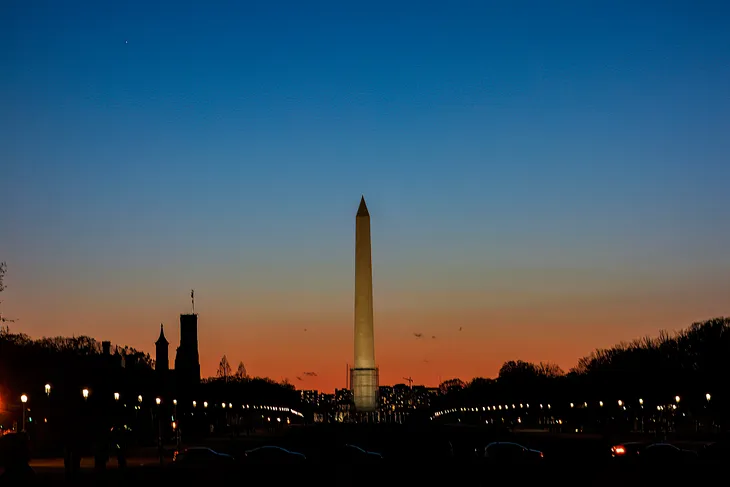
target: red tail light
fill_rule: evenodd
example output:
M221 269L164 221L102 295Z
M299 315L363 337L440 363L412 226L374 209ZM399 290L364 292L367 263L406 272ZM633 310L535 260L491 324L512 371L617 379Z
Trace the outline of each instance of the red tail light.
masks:
M619 456L625 455L626 454L626 450L624 446L622 445L617 445L611 448L614 455Z

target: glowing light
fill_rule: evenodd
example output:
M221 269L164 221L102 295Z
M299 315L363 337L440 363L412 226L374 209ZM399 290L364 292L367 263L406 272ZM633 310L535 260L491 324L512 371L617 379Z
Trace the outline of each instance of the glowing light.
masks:
M158 406L160 405L162 401L161 398L157 397L155 400L155 401Z
M23 404L27 403L28 399L28 396L26 394L22 394L20 397L20 399Z
M115 401L118 401L120 398L120 393L116 392L115 391L114 396Z
M82 391L82 395L84 399L88 399L89 395L89 390L88 388L84 388Z
M49 384L45 384L44 389L46 394L49 395L50 395L51 389L51 385Z

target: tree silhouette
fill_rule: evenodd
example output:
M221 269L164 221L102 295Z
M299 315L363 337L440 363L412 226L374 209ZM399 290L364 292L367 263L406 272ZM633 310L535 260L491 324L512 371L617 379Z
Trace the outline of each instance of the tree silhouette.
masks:
M217 373L217 377L221 378L226 382L230 376L232 371L226 355L223 355L218 368Z
M450 379L442 382L439 387L441 394L446 394L460 391L466 387L465 383L461 379L456 378Z
M538 376L546 378L557 378L565 375L565 373L557 364L547 363L540 362L536 367L536 371Z
M643 431L658 432L663 428L682 428L710 432L726 431L730 421L730 393L725 386L730 380L730 318L720 317L696 323L678 332L660 331L657 337L645 337L629 342L622 342L610 348L598 349L581 359L567 374L555 364L511 360L503 364L496 379L475 378L462 388L457 378L441 384L441 394L434 404L437 410L461 414L478 411L489 416L497 407L499 418L508 423L529 422L544 428L559 416L569 428L585 427L606 432L628 431L637 427Z
M242 380L248 378L247 372L245 367L242 361L238 364L237 370L235 374L235 378L238 380Z
M7 270L7 264L4 262L0 262L0 292L4 291L5 287L4 282L4 277Z

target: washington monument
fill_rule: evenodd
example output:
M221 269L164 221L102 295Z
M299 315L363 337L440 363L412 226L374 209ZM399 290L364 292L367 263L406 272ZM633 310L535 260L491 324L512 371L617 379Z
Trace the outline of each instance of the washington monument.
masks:
M378 373L375 363L373 314L373 299L371 245L370 217L363 195L356 216L355 259L355 292L354 315L354 366L351 370L351 386L356 412L373 412L377 409Z

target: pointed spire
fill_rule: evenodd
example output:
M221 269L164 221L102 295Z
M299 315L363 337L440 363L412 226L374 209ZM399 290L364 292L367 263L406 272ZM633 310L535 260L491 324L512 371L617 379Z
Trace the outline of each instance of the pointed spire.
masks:
M164 335L164 327L162 323L160 326L160 334L158 339L156 343L154 344L159 345L168 345L169 343L166 339Z
M357 212L357 217L369 217L369 213L364 199L364 195L361 197L361 201Z

